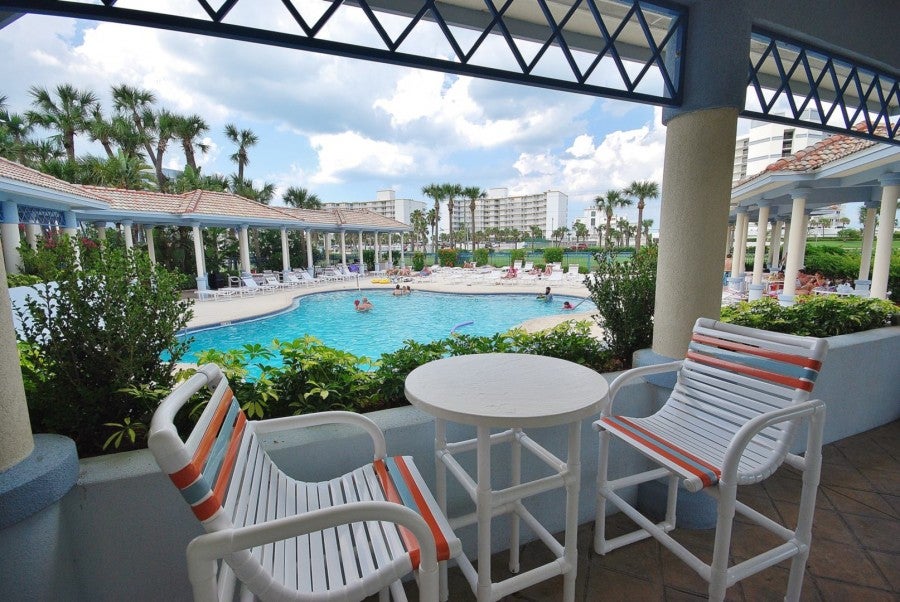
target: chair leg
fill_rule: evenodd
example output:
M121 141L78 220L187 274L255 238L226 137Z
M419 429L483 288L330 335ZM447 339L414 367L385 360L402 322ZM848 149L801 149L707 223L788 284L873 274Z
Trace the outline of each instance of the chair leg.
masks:
M602 493L607 484L608 478L608 454L610 442L610 434L604 430L599 431L599 448L596 509L594 550L599 554L606 554L605 537L606 498Z
M725 483L720 481L718 485L717 516L715 539L712 562L710 566L709 600L714 601L724 600L727 586L727 573L731 539L737 491L737 485L733 483Z

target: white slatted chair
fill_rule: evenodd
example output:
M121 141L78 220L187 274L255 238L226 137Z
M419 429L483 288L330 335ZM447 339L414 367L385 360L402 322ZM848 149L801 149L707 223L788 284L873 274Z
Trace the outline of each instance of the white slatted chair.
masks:
M821 465L821 451L825 413L823 401L808 399L828 346L823 339L787 335L721 323L702 318L697 321L685 360L633 369L617 377L610 386L610 403L594 426L600 433L600 457L595 548L600 555L652 535L710 583L709 599L723 600L726 588L744 578L792 557L786 600L798 600L811 542L811 529ZM793 531L735 500L738 486L759 483L771 475L784 462L804 473L797 526ZM712 563L706 564L667 534L675 527L675 508L679 479L689 492L703 491L717 500L717 522ZM631 379L678 369L677 384L660 411L647 418L628 418L610 413L618 389ZM729 568L728 563L734 511L783 538L783 544ZM655 524L622 499L615 490L668 476L668 501L665 520ZM609 438L614 435L643 454L661 467L610 481L608 477ZM605 517L607 500L619 508L641 528L610 540L605 537ZM808 419L808 438L804 457L788 453L794 435Z
M459 554L460 545L409 456L387 457L384 436L376 424L362 415L345 412L331 412L248 422L218 366L207 364L166 398L155 412L150 428L149 447L163 471L168 474L208 533L195 538L187 548L188 569L195 600L233 600L237 594L275 600L361 600L380 591L384 601L390 592L395 599L406 600L400 578L417 569L421 600L436 601L439 597L439 562ZM309 483L290 478L275 465L258 440L261 434L333 423L358 425L372 437L375 460L352 472L325 482ZM184 443L172 422L178 410L205 386L212 391L210 402Z

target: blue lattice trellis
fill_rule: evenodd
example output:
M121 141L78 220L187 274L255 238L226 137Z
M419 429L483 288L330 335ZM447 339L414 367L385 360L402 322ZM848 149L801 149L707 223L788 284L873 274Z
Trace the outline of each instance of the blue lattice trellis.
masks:
M33 224L39 224L43 226L56 226L64 223L64 217L63 212L58 210L18 204L17 208L20 223Z

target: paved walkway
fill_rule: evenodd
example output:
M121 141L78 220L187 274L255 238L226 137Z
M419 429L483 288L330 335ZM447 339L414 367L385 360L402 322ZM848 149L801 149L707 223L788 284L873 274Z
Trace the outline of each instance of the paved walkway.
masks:
M824 461L813 530L813 540L801 600L835 602L895 602L900 600L900 420L874 430L827 445L824 449ZM600 556L592 551L593 523L581 525L579 533L579 561L576 599L580 602L651 601L680 602L706 599L706 582L654 540L645 540ZM776 520L795 520L800 487L800 474L788 467L783 467L762 484L740 488L739 499ZM728 589L726 600L752 602L782 600L786 589L789 560L742 581ZM742 560L757 553L774 540L769 533L739 518L735 529L732 557ZM676 530L672 536L707 562L712 553L713 530ZM503 599L540 602L560 600L563 579L559 576ZM533 541L522 548L522 571L547 561L549 554L542 543ZM476 600L458 569L450 570L450 601L456 602ZM505 553L494 555L492 572L500 579L508 576ZM610 536L623 528L631 529L629 520L619 513L609 520ZM417 588L409 587L410 600L417 600Z

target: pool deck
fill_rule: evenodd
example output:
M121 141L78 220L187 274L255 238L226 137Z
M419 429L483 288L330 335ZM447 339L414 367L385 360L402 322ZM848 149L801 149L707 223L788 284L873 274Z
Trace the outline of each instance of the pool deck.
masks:
M290 307L296 298L315 293L357 289L356 280L328 283L247 297L239 297L234 299L197 301L195 292L187 291L188 298L193 300L194 316L187 325L189 329L220 324L278 312ZM497 284L474 282L449 282L438 279L418 279L401 284L410 286L414 291L475 294L502 294L506 293L537 294L544 291L547 281L524 283ZM592 319L589 311L531 319L521 325L528 331L533 332L546 329L568 320L585 320L591 322L594 335L599 336L602 331ZM549 284L557 294L584 298L588 296L587 288L580 282L562 282ZM360 291L377 290L388 291L394 288L394 284L372 284L370 276L359 280Z

